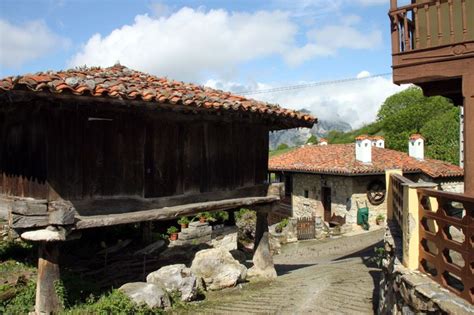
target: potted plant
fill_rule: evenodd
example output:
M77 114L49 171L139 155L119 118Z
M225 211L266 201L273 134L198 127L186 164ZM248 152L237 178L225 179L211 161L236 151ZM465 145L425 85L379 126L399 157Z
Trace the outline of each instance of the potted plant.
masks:
M384 215L382 214L378 214L376 217L376 224L379 225L383 224L383 223L385 219Z
M184 228L188 228L189 222L190 222L188 218L186 217L182 217L176 222L181 225L181 230L186 229Z
M178 229L174 226L172 226L167 229L168 236L169 234L169 239L172 241L174 241L178 239Z
M204 223L208 220L207 219L205 212L201 213L198 213L195 217L195 219L198 219L200 223Z
M277 224L275 228L275 232L278 233L282 233L284 228L288 225L289 222L287 218L285 218Z

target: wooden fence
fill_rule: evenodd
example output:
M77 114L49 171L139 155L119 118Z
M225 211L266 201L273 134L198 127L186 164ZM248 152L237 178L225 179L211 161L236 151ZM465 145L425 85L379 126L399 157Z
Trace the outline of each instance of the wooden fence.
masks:
M428 189L418 189L419 205L419 269L426 273L443 286L473 304L474 302L474 198L466 195L444 192Z
M313 217L305 217L303 218L298 218L297 221L297 236L298 240L314 239L315 237L315 218Z

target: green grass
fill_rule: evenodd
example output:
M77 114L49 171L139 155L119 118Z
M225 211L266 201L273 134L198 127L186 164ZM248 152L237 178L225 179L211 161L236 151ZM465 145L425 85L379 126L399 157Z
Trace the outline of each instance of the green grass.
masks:
M282 149L277 149L269 151L269 157L273 157L281 154L289 152L297 148L298 147L290 147Z

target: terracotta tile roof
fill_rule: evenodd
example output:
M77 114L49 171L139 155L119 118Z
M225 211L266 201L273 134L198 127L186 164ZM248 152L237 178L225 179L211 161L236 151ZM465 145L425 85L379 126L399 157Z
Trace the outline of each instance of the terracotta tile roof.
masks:
M414 140L421 139L425 140L425 138L420 134L412 134L409 138L410 140Z
M75 95L87 95L95 97L105 97L129 100L139 100L161 104L182 105L194 108L201 108L216 111L237 111L254 113L272 119L278 125L285 121L285 127L310 127L318 120L308 114L282 108L278 106L250 99L230 93L201 86L170 80L166 78L161 78L141 72L129 69L120 65L107 68L80 68L54 72L43 72L13 77L7 77L0 80L0 94L12 90L30 90L34 92L49 92L53 94L68 93Z
M363 140L367 139L371 140L371 137L365 134L364 135L360 135L356 137L355 136L355 140Z
M382 140L386 139L382 136L373 136L369 138L372 140Z
M463 169L458 166L439 160L427 159L421 161L411 157L405 153L384 148L372 147L372 164L367 164L355 160L355 144L334 144L325 146L304 146L286 153L272 157L269 161L269 170L274 171L294 171L314 173L323 173L347 175L383 173L387 169L391 169L396 168L401 169L405 172L417 172L424 173L432 178L447 177L456 177L463 176Z

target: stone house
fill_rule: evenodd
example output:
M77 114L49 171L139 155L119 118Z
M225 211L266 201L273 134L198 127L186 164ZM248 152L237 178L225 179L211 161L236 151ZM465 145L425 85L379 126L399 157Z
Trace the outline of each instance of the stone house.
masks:
M442 190L463 192L463 169L458 166L439 160L425 159L423 155L424 145L424 139L419 135L414 135L409 140L410 154L384 148L384 141L382 137L372 138L365 136L357 137L355 143L349 144L306 145L292 151L271 158L269 162L269 172L275 173L274 178L285 183L285 192L291 205L291 217L298 217L321 216L326 222L341 221L349 225L356 224L358 204L362 207L367 203L369 210L369 222L373 224L378 214L386 215L385 184L385 170L390 169L401 169L405 176L416 182L422 181L437 183Z

